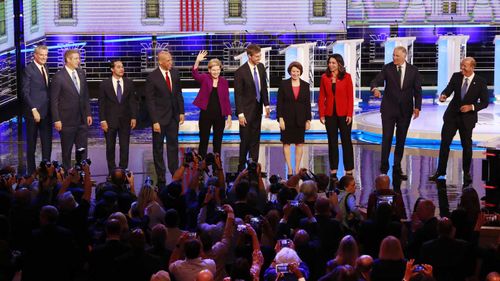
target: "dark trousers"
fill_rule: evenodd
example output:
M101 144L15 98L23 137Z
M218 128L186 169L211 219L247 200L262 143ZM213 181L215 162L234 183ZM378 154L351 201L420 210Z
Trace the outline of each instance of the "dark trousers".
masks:
M394 161L393 165L395 170L401 170L401 161L403 156L405 143L408 129L411 121L411 114L407 115L399 114L401 115L385 115L382 112L382 131L383 129L382 143L381 162L380 169L382 173L386 173L389 169L389 157L393 138L394 130L396 126L396 142L394 156Z
M249 123L244 127L240 126L239 132L240 136L240 140L239 159L238 171L242 171L245 167L248 153L250 157L254 162L258 162L260 141L261 127L261 121L262 117L260 113L259 116L255 116L253 122Z
M36 171L35 155L37 139L40 133L40 139L42 151L42 160L51 160L52 140L52 126L50 118L43 118L37 123L31 118L25 118L26 122L26 126L27 160L27 173L31 175Z
M160 125L161 131L160 133L153 132L153 157L155 168L159 183L165 183L166 168L163 156L164 142L166 137L167 149L167 157L169 173L170 172L172 176L179 167L178 150L178 135L179 123L173 119L166 125Z
M71 167L71 153L74 144L76 149L85 148L85 151L82 155L82 159L87 159L88 126L85 123L79 126L71 127L65 126L63 121L63 126L60 132L61 143L62 161L63 166L66 171Z
M106 145L106 156L109 174L116 167L115 156L116 137L118 136L119 142L120 151L119 162L119 167L124 169L128 168L129 149L130 133L131 129L130 126L130 122L129 118L124 120L120 120L120 123L118 127L109 127L107 133L105 133Z
M205 157L207 152L211 128L213 127L213 152L220 154L225 124L224 116L220 115L215 116L211 114L204 110L201 110L199 120L199 135L200 141L199 145L198 152L202 157Z
M450 150L450 146L455 135L457 130L459 131L460 138L463 151L463 173L469 173L472 159L472 135L473 127L466 127L460 117L456 117L455 119L445 121L442 128L441 135L441 140L439 156L439 160L437 172L441 174L446 174L446 169Z
M341 117L334 114L333 116L325 116L325 124L327 132L328 140L329 163L331 170L337 170L339 161L338 140L338 134L339 130L342 144L343 156L344 169L347 171L354 169L354 160L353 149L351 137L352 122L347 126L346 120L346 116Z

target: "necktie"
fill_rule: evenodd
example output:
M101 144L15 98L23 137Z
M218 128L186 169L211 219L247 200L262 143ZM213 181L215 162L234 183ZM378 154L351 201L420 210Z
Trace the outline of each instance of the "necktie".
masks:
M78 81L76 76L76 72L75 69L72 73L72 76L73 82L77 90L78 94L80 94L80 88L78 84Z
M257 102L260 102L261 97L260 94L260 88L258 76L257 71L257 66L255 66L254 69L253 74L254 78L254 82L256 90L256 98Z
M47 87L47 79L45 71L43 66L42 65L41 69L45 84Z
M120 80L117 80L117 87L116 91L118 102L121 103L122 95L122 88L120 82Z
M468 78L466 77L461 89L461 97L463 101L465 94L466 96L468 85Z
M170 91L171 92L172 92L172 88L170 80L168 74L168 72L166 72L166 80L167 86Z
M400 65L398 65L397 70L399 79L400 87L401 89L402 87L402 80L401 82L402 78L402 69Z

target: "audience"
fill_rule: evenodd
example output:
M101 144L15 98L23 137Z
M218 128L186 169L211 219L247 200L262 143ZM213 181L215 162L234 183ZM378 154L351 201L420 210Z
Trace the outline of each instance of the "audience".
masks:
M266 187L259 164L238 174L233 184L227 186L220 156L215 155L215 163L209 164L194 153L193 161L184 163L176 172L168 185L155 186L149 177L136 192L133 175L117 168L106 182L98 184L95 193L89 165L83 162L65 171L54 164L43 163L33 176L19 178L12 167L0 168L0 280L57 280L210 281L304 280L367 281L435 280L440 281L482 280L499 281L500 242L488 248L479 243L479 230L489 221L500 216L481 212L478 193L472 188L464 189L456 210L451 211L450 218L436 217L434 202L422 197L416 202L410 223L405 221L406 213L401 193L391 190L388 175L379 175L375 180L375 190L362 196L368 202L361 203L356 198L356 180L351 176L341 177L336 190L324 175L315 175L304 168L286 182L273 175L271 186ZM359 204L367 204L367 220L362 214Z

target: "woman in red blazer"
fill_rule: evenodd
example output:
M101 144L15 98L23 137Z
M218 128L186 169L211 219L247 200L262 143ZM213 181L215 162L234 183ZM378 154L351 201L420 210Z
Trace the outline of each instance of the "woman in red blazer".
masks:
M198 69L199 63L204 60L208 52L203 50L199 52L192 70L192 74L195 80L200 81L200 89L193 103L196 107L200 108L199 123L199 135L200 139L198 152L202 157L206 156L211 129L213 126L213 152L220 154L222 142L224 127L231 128L231 111L228 82L225 78L220 76L222 65L219 59L211 59L208 63L208 70L209 74L199 74ZM227 119L225 120L226 115Z
M330 178L336 181L339 158L338 145L338 130L340 133L342 143L344 168L347 175L351 175L354 168L353 151L351 135L353 108L353 86L351 76L345 70L343 58L340 54L333 54L328 57L326 71L321 78L320 91L318 103L320 119L321 123L326 126L328 142L330 169Z
M311 110L310 89L308 83L300 79L303 69L302 65L298 62L293 62L289 65L287 70L291 77L291 79L283 80L278 90L276 110L281 132L281 141L283 145L284 156L287 164L289 177L295 171L295 175L299 172L302 156L304 140L305 130L309 130L311 119ZM292 171L290 149L291 144L295 144L295 170Z

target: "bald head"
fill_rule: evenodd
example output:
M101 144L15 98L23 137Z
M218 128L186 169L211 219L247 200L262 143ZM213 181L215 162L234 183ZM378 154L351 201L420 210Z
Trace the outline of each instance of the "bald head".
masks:
M377 176L375 180L375 184L376 190L389 189L390 189L390 179L387 174L382 174L378 176Z
M424 222L434 217L435 211L435 207L434 203L430 200L421 200L418 204L416 213L418 218Z
M158 55L158 63L160 66L164 71L170 71L173 65L173 62L171 54L167 51L160 51Z
M371 271L373 263L373 258L369 255L363 255L356 259L356 270L361 273L366 273Z
M199 272L196 277L196 281L212 281L214 280L214 276L213 275L209 270L206 269Z
M500 281L500 274L496 272L492 272L488 274L486 278L486 281Z
M171 281L170 277L168 272L161 270L156 273L152 275L150 281Z
M299 229L296 233L294 237L294 244L297 245L307 245L310 239L309 235L305 230L301 229Z

